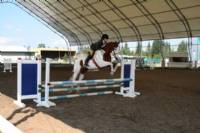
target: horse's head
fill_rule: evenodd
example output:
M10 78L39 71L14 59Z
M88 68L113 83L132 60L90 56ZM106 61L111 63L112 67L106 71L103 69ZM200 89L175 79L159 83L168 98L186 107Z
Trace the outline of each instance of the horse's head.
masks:
M119 42L109 42L104 46L106 47L101 48L105 51L104 56L104 60L107 61L111 61L111 58L110 53L116 49L118 48L119 44Z

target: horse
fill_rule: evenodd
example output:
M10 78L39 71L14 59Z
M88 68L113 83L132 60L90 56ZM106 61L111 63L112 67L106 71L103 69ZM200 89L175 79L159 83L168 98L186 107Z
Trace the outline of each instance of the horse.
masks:
M119 56L116 55L115 51L117 50L119 43L120 42L109 42L101 49L103 50L96 50L94 55L92 59L88 62L88 67L85 67L83 62L84 62L88 55L84 54L82 54L78 55L76 60L75 61L74 65L73 72L72 80L77 80L75 79L82 80L84 78L84 74L89 70L91 70L100 69L104 67L110 66L110 75L113 75L114 73L117 69L119 65L120 60ZM111 55L112 51L114 54L114 56L117 62L117 63L114 68L114 64L110 61L112 60Z

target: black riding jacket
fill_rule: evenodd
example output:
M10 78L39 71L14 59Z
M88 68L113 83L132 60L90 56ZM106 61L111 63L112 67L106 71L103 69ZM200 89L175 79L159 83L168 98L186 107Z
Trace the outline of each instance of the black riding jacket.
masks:
M91 44L90 47L93 51L99 50L102 49L103 43L103 42L104 41L100 40L96 42Z

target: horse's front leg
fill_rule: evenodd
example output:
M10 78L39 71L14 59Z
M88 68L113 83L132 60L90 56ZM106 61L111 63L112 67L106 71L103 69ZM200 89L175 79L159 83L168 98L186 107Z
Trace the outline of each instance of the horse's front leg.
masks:
M114 68L112 63L111 68L111 73L109 74L113 75L117 70L120 65L118 62L115 66Z
M110 61L109 63L110 68L111 72L110 70L110 75L114 75L114 71L115 73L113 65Z
M120 65L120 63L117 63L114 68L113 71L115 73Z

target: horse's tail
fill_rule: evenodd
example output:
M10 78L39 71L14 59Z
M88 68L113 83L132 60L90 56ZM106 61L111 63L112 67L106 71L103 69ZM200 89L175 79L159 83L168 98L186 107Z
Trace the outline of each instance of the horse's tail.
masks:
M87 72L88 70L84 65L83 60L80 60L80 64L81 68L80 69L80 73L83 74Z
M84 65L83 60L80 60L80 66L83 67Z

